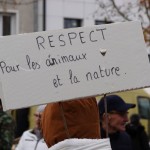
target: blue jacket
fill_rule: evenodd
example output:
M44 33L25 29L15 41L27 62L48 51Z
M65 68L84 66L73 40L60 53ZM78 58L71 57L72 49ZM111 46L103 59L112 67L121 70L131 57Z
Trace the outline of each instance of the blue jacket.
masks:
M125 132L115 132L117 133L109 134L109 136L112 149L113 150L133 150L132 147L131 139L129 135ZM101 138L106 138L106 133L102 128L101 131Z

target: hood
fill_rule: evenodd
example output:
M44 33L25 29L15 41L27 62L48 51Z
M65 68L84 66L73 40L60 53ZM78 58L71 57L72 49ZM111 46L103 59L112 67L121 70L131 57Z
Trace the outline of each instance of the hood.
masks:
M100 135L99 115L97 103L95 98L85 98L83 99L79 99L66 101L53 103L48 104L45 109L42 115L42 120L41 127L43 135L43 137L45 141L49 148L50 147L66 139L75 138L100 139Z
M109 139L69 139L62 141L55 145L48 149L51 150L111 150L110 141Z

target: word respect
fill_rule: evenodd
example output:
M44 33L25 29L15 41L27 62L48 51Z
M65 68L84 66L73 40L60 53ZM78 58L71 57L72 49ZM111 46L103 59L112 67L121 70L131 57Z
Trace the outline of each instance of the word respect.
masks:
M36 37L36 42L39 50L51 48L58 47L56 46L60 47L68 45L72 45L75 44L75 41L78 41L78 43L84 44L88 42L97 42L101 40L105 40L106 39L105 34L106 28L96 28L95 30L85 31L87 32L83 31L69 32L66 33L66 32L62 34L57 34L59 35L54 34L46 36L40 36Z

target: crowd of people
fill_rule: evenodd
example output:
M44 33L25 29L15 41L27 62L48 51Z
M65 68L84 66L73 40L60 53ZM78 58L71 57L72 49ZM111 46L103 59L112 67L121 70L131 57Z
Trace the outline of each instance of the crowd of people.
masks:
M72 100L50 103L46 105L42 105L38 106L34 114L35 120L35 126L33 129L29 129L23 132L14 150L78 150L150 150L149 144L149 140L148 136L145 131L144 126L141 125L140 120L140 115L134 114L128 119L128 110L136 107L135 104L126 103L120 96L116 95L109 95L101 98L101 99L98 103L95 97ZM1 100L0 102L0 150L11 150L15 136L15 122L10 115L3 111Z

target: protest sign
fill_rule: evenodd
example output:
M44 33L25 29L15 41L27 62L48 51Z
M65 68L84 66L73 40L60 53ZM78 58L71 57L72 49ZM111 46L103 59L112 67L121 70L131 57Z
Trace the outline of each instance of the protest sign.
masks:
M143 37L141 26L139 22L125 22L123 23L117 23L106 25L101 25L86 27L68 29L49 31L10 36L0 38L0 69L1 91L1 95L5 110L25 107L57 101L73 99L81 97L95 96L108 93L146 87L150 86L150 65Z

